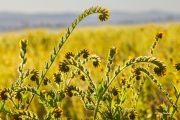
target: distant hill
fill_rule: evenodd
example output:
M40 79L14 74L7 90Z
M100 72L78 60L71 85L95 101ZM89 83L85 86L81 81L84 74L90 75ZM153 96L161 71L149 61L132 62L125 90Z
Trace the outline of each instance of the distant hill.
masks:
M0 32L15 30L20 30L24 28L34 28L43 27L55 29L67 26L69 26L73 20L77 18L79 14L77 13L70 13L52 14L48 14L44 13L34 14L16 13L6 12L0 12ZM170 13L159 11L149 11L147 12L132 13L124 12L112 12L110 15L110 19L107 21L102 23L97 19L97 15L93 15L89 16L81 22L79 26L92 25L112 24L116 25L117 24L139 24L152 22L156 23L173 22L179 22L180 20L180 14Z

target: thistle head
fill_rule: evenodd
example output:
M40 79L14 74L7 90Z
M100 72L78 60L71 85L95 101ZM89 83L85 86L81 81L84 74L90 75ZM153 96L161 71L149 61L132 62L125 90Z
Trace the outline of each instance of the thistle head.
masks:
M110 15L109 11L105 8L104 7L101 11L101 14L99 16L99 20L103 22L104 21L108 20Z

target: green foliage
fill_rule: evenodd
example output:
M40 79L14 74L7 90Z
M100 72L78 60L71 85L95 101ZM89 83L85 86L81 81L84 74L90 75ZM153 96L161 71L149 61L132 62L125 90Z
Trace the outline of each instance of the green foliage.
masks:
M8 86L9 87L4 86L0 88L0 111L2 118L17 120L26 119L24 120L34 119L32 120L41 119L49 120L64 119L80 119L84 117L76 111L75 116L71 116L66 112L71 112L73 108L70 110L65 106L78 99L80 99L84 108L94 120L108 119L113 120L144 119L145 118L156 119L179 119L178 108L179 104L178 102L180 97L179 88L172 81L170 84L171 86L167 89L174 89L174 94L164 88L166 88L160 82L159 78L166 75L170 61L163 62L167 56L162 60L158 59L164 55L158 57L158 52L154 52L158 47L157 42L162 39L164 34L161 32L151 32L155 34L155 40L150 50L150 55L145 50L146 46L150 46L151 41L143 46L137 47L141 42L135 40L131 41L129 40L136 37L134 36L143 32L149 32L155 27L151 27L147 31L141 27L138 32L133 28L127 30L127 32L118 30L114 32L107 32L109 28L105 28L105 33L97 31L84 34L81 34L81 31L77 32L78 36L73 42L78 45L77 49L70 47L71 51L65 53L62 48L65 43L69 45L68 39L71 39L70 36L78 24L87 16L95 13L99 13L99 20L104 21L108 19L110 14L107 9L104 9L100 7L93 7L84 11L71 25L62 36L57 44L57 39L53 34L49 35L39 30L33 38L33 34L27 34L29 42L25 39L20 41L20 55L21 63L18 68L18 76L14 75L13 78L17 80ZM93 45L91 49L98 52L101 57L90 53L87 48L80 49L79 47L82 42L78 43L76 39L84 35L84 39L94 39L96 37L102 37L102 39L116 39L115 36L117 36L118 40L123 40L126 42L118 41L117 44L114 41L108 44L114 44L118 47L111 47L108 54L107 61L100 58L105 56L107 50L100 48L101 44L96 40L92 41ZM44 109L43 115L39 119L39 114L30 107L36 106L38 100L39 106L42 105ZM13 51L14 48L8 48L9 45L4 36L3 40L4 48ZM171 74L176 74L179 69L179 64L176 60L175 69L171 70ZM53 48L51 53L48 51L52 43L58 45ZM151 39L152 34L148 34L149 37L144 37L142 33L142 44L144 39ZM162 98L156 99L159 103L152 104L154 97L160 97ZM43 69L39 70L42 61L49 61L44 64ZM171 55L171 66L172 64L172 59L177 60L177 53L176 56ZM28 67L28 60L33 57L32 62ZM33 46L30 50L27 47L27 43ZM168 48L169 52L173 52L174 48ZM101 45L107 45L107 41L103 42ZM129 55L126 54L122 51L128 51ZM37 56L44 58L41 61ZM132 54L132 51L135 51L136 55ZM33 56L27 55L33 52ZM32 68L34 63L36 69ZM62 54L66 56L62 59ZM131 55L136 57L127 57ZM3 58L4 61L9 58ZM150 93L154 90L156 93ZM124 35L127 37L120 38ZM48 40L52 40L48 44ZM34 61L38 58L38 62ZM168 66L164 63L168 62ZM12 71L8 71L12 75ZM159 96L155 96L157 92ZM147 108L151 106L151 110ZM92 49L98 46L97 49ZM168 85L167 82L162 82L164 83ZM132 38L129 37L131 33ZM143 53L140 57L141 51ZM50 57L46 58L48 54ZM82 45L83 48L86 45ZM8 65L10 63L4 63ZM145 104L151 104L149 106ZM142 105L147 107L142 107Z

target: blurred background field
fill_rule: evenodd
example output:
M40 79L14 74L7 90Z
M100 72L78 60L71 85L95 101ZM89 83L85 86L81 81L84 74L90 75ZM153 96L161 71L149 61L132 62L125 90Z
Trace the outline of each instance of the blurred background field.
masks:
M89 50L91 54L97 54L101 59L101 65L96 69L92 68L92 66L87 66L91 69L91 73L95 81L98 81L105 77L107 58L110 47L115 46L118 48L118 52L115 58L114 62L115 66L119 64L123 66L124 62L130 57L146 56L150 55L150 48L155 38L156 33L160 31L164 33L163 37L158 43L153 56L160 58L167 66L167 71L166 76L160 77L156 76L165 89L169 91L170 95L174 97L174 91L171 83L174 83L180 90L180 77L179 72L172 66L180 61L180 54L179 50L180 42L180 24L176 23L172 23L170 24L160 25L154 24L132 25L128 26L118 25L109 25L94 27L82 27L75 29L75 30L70 37L63 47L58 56L52 67L48 73L47 76L52 79L53 73L58 71L58 63L63 60L66 53L71 51L75 53L85 48ZM20 49L19 41L23 39L28 39L27 56L27 63L25 69L33 68L41 72L44 68L44 63L49 60L50 54L52 53L53 47L57 46L58 42L66 30L64 29L58 31L54 31L46 29L27 29L20 32L1 33L0 36L0 79L1 77L0 84L1 87L7 87L15 82L18 78L18 74L17 69L21 62L19 56ZM142 91L141 98L138 103L139 117L143 118L147 118L154 115L154 108L165 101L162 94L154 84L150 81L146 81ZM86 119L90 117L92 113L84 110L82 105L78 98L71 101L71 99L66 98L63 105L66 109L64 111L64 116L66 117L70 116L74 119L79 119L81 118ZM31 109L38 112L40 118L44 115L43 108L35 99L32 105L31 104ZM79 84L82 88L85 84L80 80L76 79L73 83ZM121 80L117 79L114 83L115 84ZM125 73L123 74L127 75L130 73Z

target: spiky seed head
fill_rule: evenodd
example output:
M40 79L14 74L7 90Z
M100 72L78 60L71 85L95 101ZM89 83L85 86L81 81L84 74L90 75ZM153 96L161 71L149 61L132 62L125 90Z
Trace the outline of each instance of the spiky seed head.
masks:
M163 39L161 38L165 35L164 34L163 32L159 32L156 34L156 38L161 39Z
M56 82L58 84L63 81L61 79L61 74L59 73L54 73L53 76L54 82Z
M81 75L80 78L81 80L85 81L86 79L84 75Z
M43 80L43 84L46 86L50 81L47 77Z
M100 61L96 60L94 61L93 62L93 66L95 67L99 67L100 65Z
M58 107L59 108L55 107L52 113L54 116L54 118L60 118L62 114L63 110L62 109Z
M74 54L71 52L69 52L65 54L65 58L67 59L71 59L72 56L73 58Z
M5 87L4 89L0 89L0 100L4 100L4 101L8 99L8 91Z
M137 115L137 111L134 110L130 112L129 115L129 119L131 120L135 120L138 114Z
M90 54L90 52L86 49L84 49L80 52L82 52L83 56L84 59L88 58Z
M114 86L111 91L111 93L115 96L117 96L119 93L120 92L117 87Z
M16 99L20 100L22 98L22 94L21 91L18 91L15 96Z
M158 76L164 76L166 71L166 66L158 66L160 67L155 67L154 69L154 73Z
M31 81L38 81L39 79L39 72L36 70L35 70L30 78Z
M59 65L59 71L64 72L64 73L69 72L70 69L65 62L60 62Z
M178 63L177 63L174 65L175 69L179 71L180 69L180 62Z
M108 20L110 15L109 11L105 8L103 9L102 10L102 11L100 15L99 16L99 20L103 22L104 21Z

